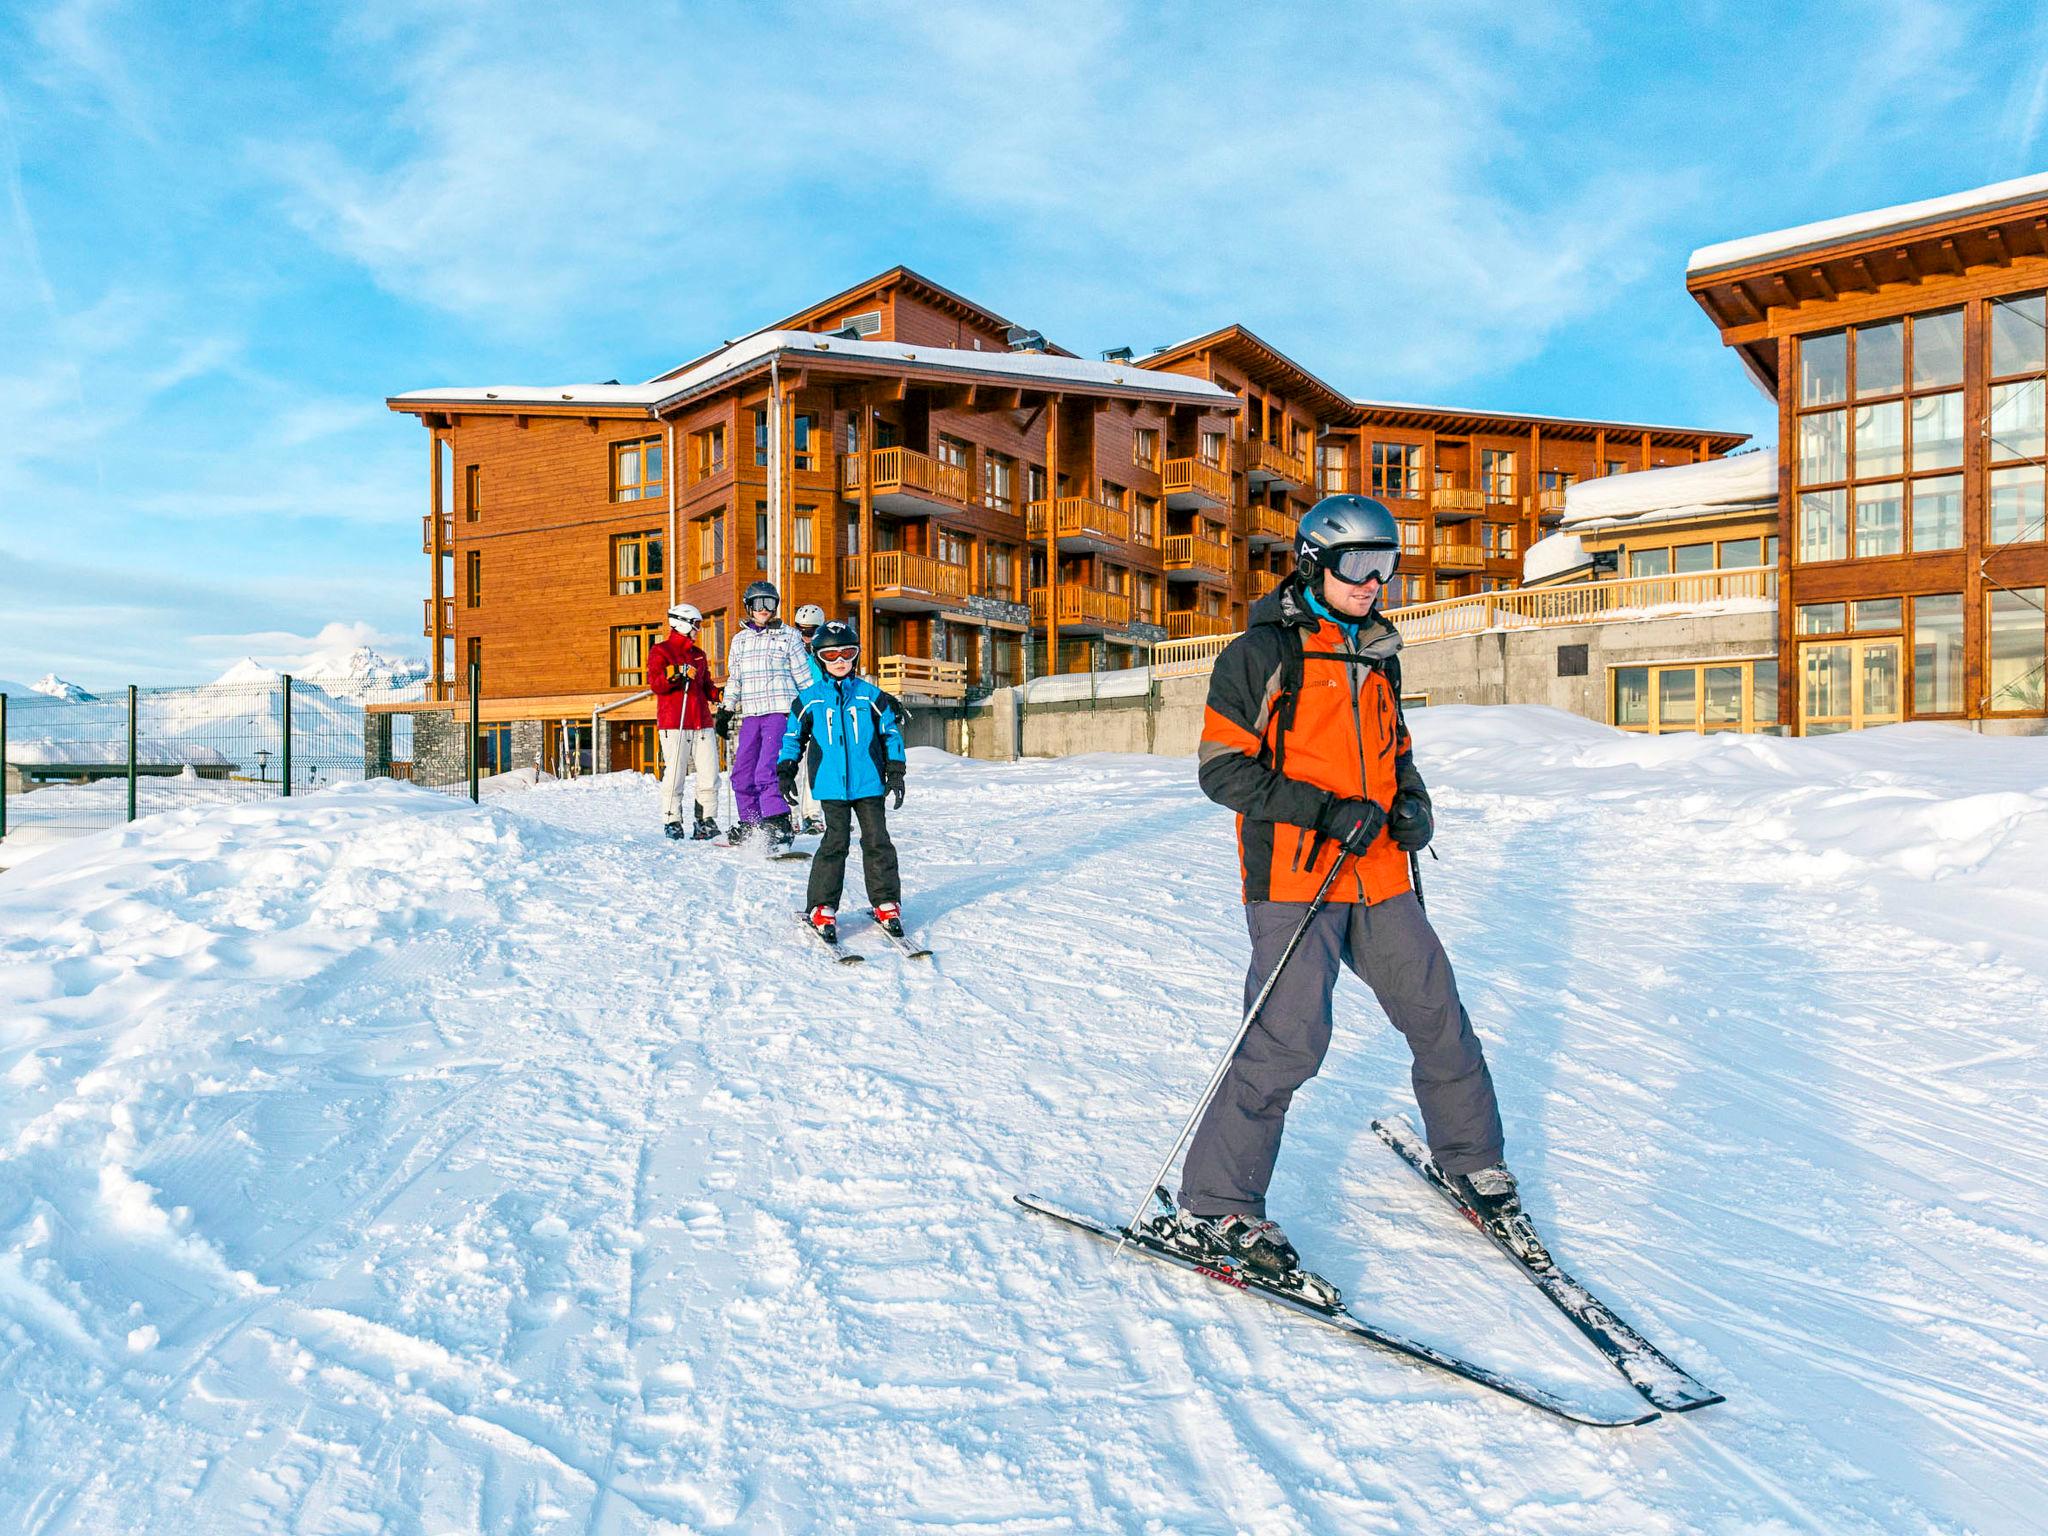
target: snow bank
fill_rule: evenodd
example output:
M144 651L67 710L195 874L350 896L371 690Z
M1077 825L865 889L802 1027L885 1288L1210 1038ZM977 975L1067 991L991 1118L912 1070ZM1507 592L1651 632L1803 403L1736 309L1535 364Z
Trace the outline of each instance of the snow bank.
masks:
M1777 450L1766 448L1721 459L1602 477L1567 487L1561 528L1570 531L1628 523L1663 521L1745 509L1775 507L1777 496Z
M913 965L847 924L868 964L836 968L794 933L805 870L661 837L656 785L638 774L536 784L481 805L387 782L255 805L188 804L0 873L0 1435L0 1508L24 1531L528 1530L1651 1531L2026 1529L2047 1503L2048 1070L2048 746L1920 725L1819 741L1629 736L1549 710L1431 708L1410 716L1440 817L1426 895L1490 1058L1530 1207L1576 1270L1731 1402L1627 1437L1570 1430L1161 1268L1123 1263L1012 1208L1019 1188L1114 1212L1151 1169L1235 1022L1245 950L1230 816L1198 795L1189 760L1106 756L988 766L916 749L897 829L911 915L938 955ZM1406 1052L1359 985L1343 984L1331 1058L1297 1099L1273 1210L1362 1313L1607 1408L1634 1398L1559 1319L1375 1143L1366 1120L1409 1105Z
M1524 553L1523 580L1525 584L1534 583L1584 567L1590 567L1591 558L1580 539L1573 534L1558 532L1538 540Z

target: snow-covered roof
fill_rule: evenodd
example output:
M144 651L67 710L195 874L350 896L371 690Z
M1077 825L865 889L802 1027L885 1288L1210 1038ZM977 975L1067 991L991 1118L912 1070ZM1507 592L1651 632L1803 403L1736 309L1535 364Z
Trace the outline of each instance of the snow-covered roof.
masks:
M1520 424L1547 423L1565 426L1673 433L1691 437L1702 435L1739 441L1746 435L1677 424L1611 421L1597 418L1579 418L1529 413L1350 397L1354 405L1368 411L1409 412L1504 421Z
M640 408L652 412L777 358L813 363L822 356L868 363L907 364L923 369L1024 384L1122 390L1177 397L1201 405L1235 408L1236 396L1209 381L1122 364L1036 353L933 347L901 342L840 339L813 332L773 330L742 338L675 376L633 385L584 384L541 387L511 385L448 387L412 391L391 397L392 404L526 404L558 407L565 404Z
M1813 223L1702 247L1693 253L1686 270L1689 275L1775 256L1784 256L1861 237L1896 232L1966 214L1995 211L2006 206L2048 196L2048 172L1991 184L1967 191Z
M1567 532L1559 531L1536 541L1525 552L1523 562L1523 583L1531 584L1589 566L1592 559L1578 536Z
M1641 471L1580 482L1566 489L1562 527L1581 533L1612 525L1676 520L1776 506L1777 493L1777 450L1762 449L1717 460Z

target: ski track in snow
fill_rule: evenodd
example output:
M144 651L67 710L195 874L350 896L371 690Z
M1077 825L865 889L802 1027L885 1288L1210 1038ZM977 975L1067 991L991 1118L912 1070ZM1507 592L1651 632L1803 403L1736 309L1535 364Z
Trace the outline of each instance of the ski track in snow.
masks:
M849 921L867 966L839 968L790 929L807 869L660 838L652 782L624 775L466 802L394 785L355 786L289 802L195 802L41 856L0 877L0 1524L29 1536L74 1532L780 1532L2009 1531L2035 1528L2048 1500L2048 1167L2041 1023L2048 1015L2048 747L1915 726L1830 742L1629 738L1542 711L1433 709L1414 718L1441 830L1424 888L1492 1062L1528 1203L1571 1269L1730 1403L1631 1432L1574 1429L1159 1266L1126 1261L1009 1203L1024 1188L1122 1219L1234 1027L1245 949L1229 817L1199 796L1188 760L1105 757L988 766L917 752L899 832L911 922L938 955L910 962ZM1371 1135L1373 1114L1412 1113L1404 1049L1360 984L1344 982L1332 1058L1297 1102L1272 1208L1360 1314L1603 1408L1637 1402L1613 1371Z

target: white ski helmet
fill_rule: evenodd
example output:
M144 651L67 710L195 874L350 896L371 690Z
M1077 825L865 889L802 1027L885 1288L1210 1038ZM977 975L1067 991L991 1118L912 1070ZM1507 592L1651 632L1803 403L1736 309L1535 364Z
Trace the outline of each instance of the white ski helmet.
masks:
M808 630L823 624L826 620L826 616L822 608L815 604L805 604L797 609L794 615L794 622L797 627Z
M669 608L667 615L671 628L679 632L688 631L693 633L702 625L702 615L695 606L685 603L677 603Z

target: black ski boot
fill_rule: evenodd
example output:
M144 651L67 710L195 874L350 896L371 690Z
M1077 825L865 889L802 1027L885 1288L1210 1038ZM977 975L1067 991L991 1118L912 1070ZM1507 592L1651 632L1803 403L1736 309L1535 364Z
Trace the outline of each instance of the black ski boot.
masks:
M1445 1178L1480 1223L1523 1262L1535 1269L1550 1268L1552 1260L1520 1204L1516 1179L1504 1163L1496 1163L1468 1174L1445 1173Z
M891 936L901 938L905 936L899 904L891 902L879 904L871 910L871 915L878 926Z
M683 840L685 835L681 821L670 821L665 823L663 829L665 836L672 840Z
M822 818L817 816L813 816L804 818L801 830L805 835L823 835L826 830L825 824Z
M694 829L691 835L692 840L708 840L716 838L720 835L720 830L714 820L700 813L696 816Z
M836 925L836 909L826 906L820 905L811 908L807 919L813 929L830 945L837 946L839 941Z
M1152 1229L1160 1241L1192 1257L1218 1260L1235 1266L1249 1279L1327 1310L1342 1303L1338 1288L1301 1266L1298 1254L1276 1222L1242 1213L1208 1219L1180 1209L1156 1219Z
M796 837L790 814L785 813L767 818L760 824L769 837L768 847L771 854L777 854L785 851L791 847Z
M762 830L763 823L756 821L740 820L732 827L727 837L728 844L735 848L743 846Z

